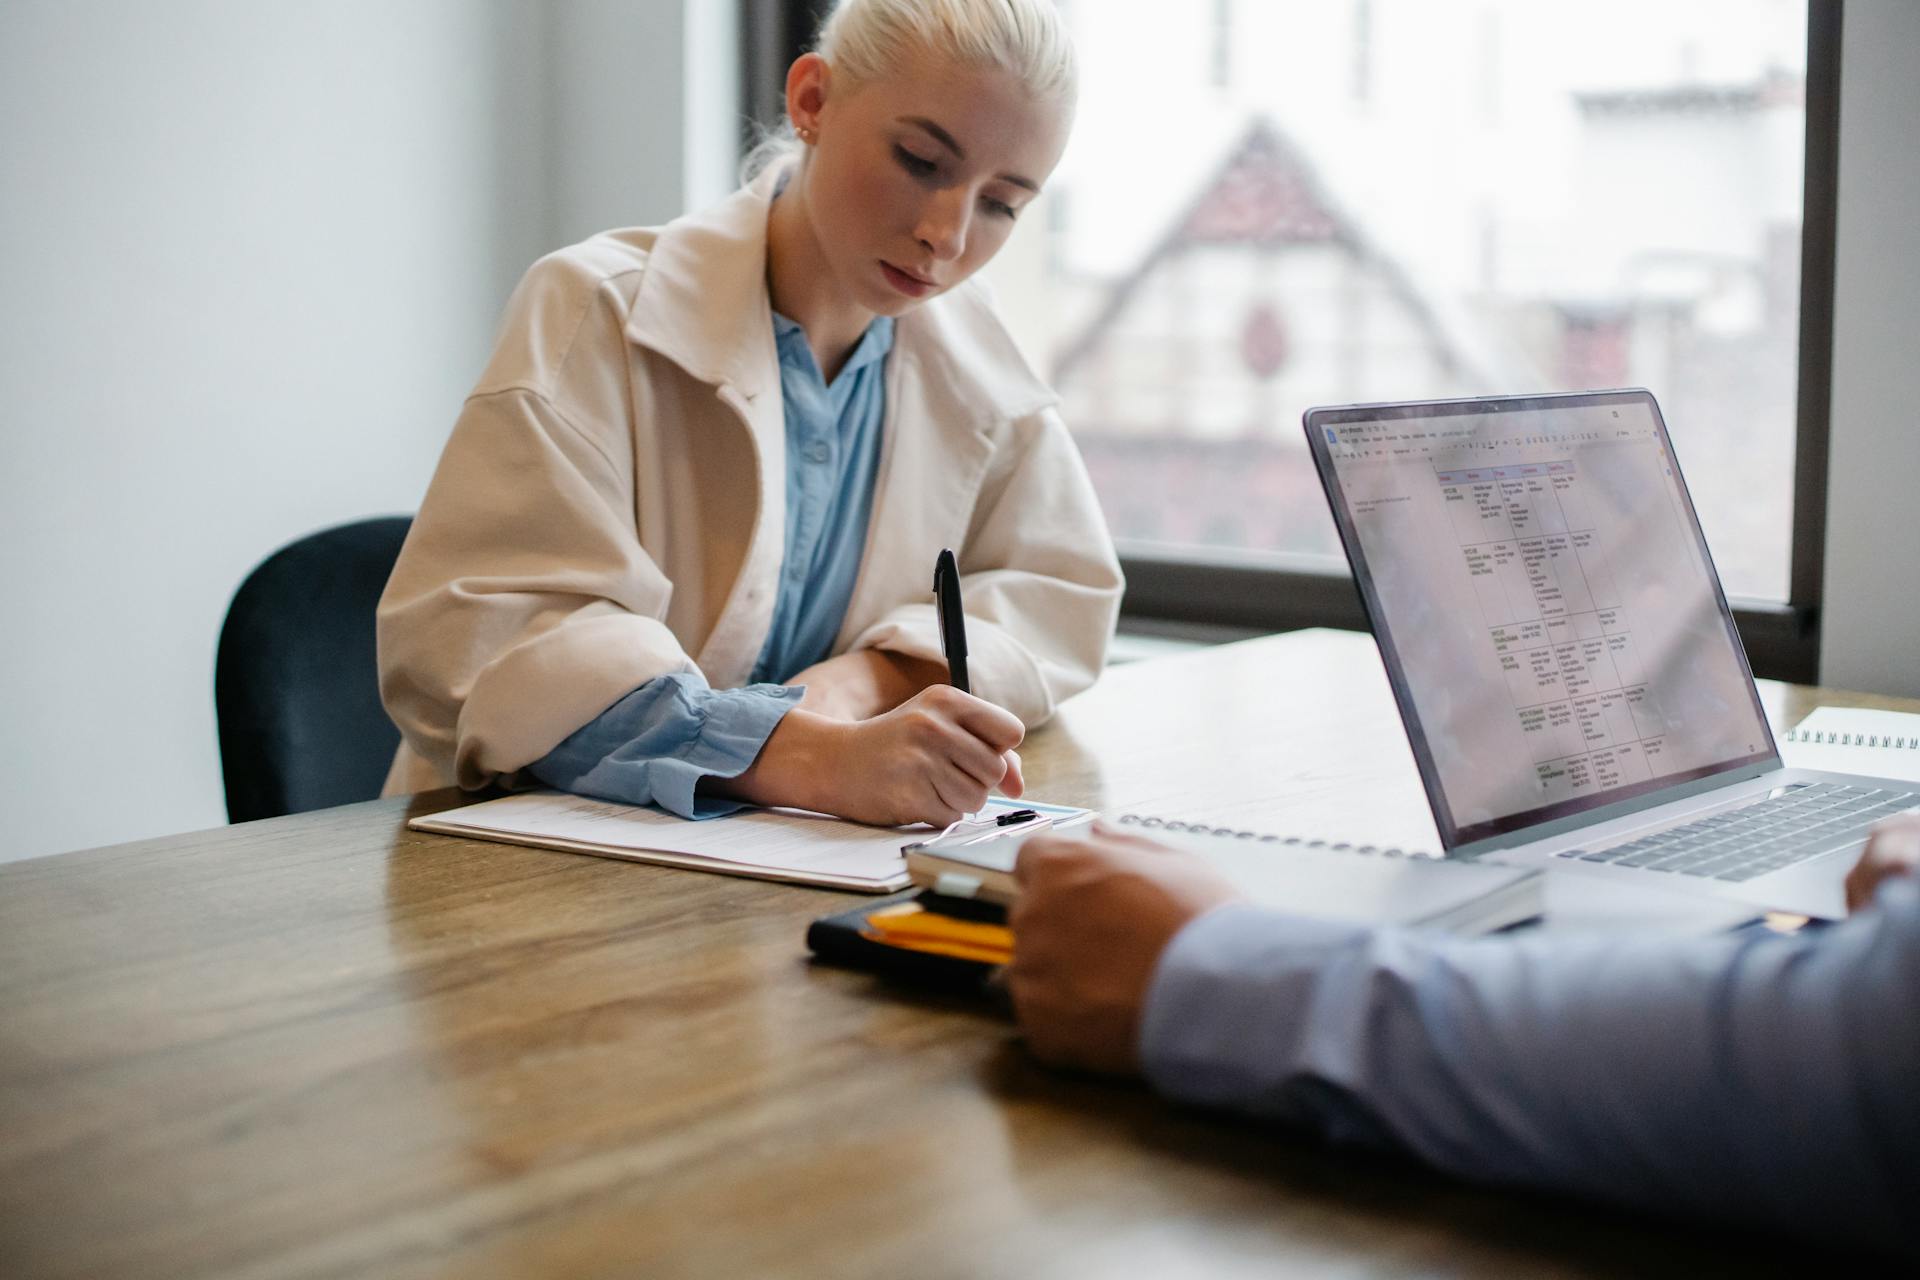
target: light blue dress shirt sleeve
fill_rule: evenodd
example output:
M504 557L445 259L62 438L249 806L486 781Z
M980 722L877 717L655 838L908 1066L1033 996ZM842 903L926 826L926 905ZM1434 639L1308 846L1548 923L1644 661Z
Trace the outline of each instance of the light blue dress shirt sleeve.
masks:
M568 738L529 769L541 781L566 792L625 803L655 804L683 818L719 817L743 807L742 802L696 792L702 777L733 778L750 766L781 719L801 698L803 689L758 684L734 690L713 691L699 673L675 673L650 680Z
M1672 939L1526 934L1479 939L1325 924L1235 903L1208 913L1181 930L1162 957L1149 990L1140 1046L1145 1075L1158 1090L1191 1103L1244 1109L1312 1127L1337 1141L1401 1145L1437 1167L1468 1178L1557 1189L1663 1212L1743 1220L1920 1254L1920 882L1908 876L1885 884L1874 910L1800 938L1753 929L1711 938Z

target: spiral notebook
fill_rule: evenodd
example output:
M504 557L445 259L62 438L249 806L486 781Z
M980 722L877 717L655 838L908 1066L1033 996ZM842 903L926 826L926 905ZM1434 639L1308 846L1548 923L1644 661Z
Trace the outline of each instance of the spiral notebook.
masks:
M1783 761L1790 766L1920 782L1920 714L1827 706L1817 709L1779 739Z
M1538 870L1446 859L1383 846L1302 838L1128 814L1117 821L1202 857L1255 901L1306 917L1354 923L1417 926L1470 934L1489 932L1540 916L1545 906L1545 878ZM911 845L906 851L908 875L913 882L940 895L1006 904L1019 894L1012 873L1019 842L999 841L989 845L948 849Z

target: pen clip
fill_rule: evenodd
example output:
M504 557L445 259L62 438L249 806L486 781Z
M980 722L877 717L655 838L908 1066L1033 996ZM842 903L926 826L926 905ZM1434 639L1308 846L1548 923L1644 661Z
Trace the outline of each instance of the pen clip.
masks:
M947 557L943 554L936 562L933 585L933 592L936 611L936 622L944 645L948 624L946 610L946 587Z

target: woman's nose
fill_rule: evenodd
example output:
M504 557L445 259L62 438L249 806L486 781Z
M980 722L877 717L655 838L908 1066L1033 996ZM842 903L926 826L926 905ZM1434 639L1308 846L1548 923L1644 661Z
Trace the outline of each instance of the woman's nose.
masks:
M964 188L952 188L934 194L924 205L916 235L937 260L950 261L960 258L965 245L969 219L970 198Z

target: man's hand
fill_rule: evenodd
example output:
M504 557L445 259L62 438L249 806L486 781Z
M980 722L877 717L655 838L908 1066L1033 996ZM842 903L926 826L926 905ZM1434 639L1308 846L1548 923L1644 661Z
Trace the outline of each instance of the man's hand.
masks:
M982 807L994 788L1013 798L1022 795L1024 785L1016 747L1025 736L1022 721L1003 709L944 684L927 688L897 709L851 724L795 707L782 718L751 767L736 778L714 784L714 790L758 804L803 807L877 825L901 825L922 822L941 827Z
M1883 821L1875 827L1859 860L1848 874L1845 883L1848 911L1857 913L1869 905L1882 882L1893 876L1912 873L1920 858L1920 815L1904 814Z
M799 708L844 721L861 721L891 711L927 688L947 682L946 665L890 651L862 649L829 658L800 671L783 683L806 687Z
M1035 837L1022 847L1014 874L1022 889L1009 917L1016 946L1006 977L1019 1021L1035 1054L1051 1063L1114 1073L1137 1071L1139 1029L1149 982L1162 952L1181 927L1211 908L1241 895L1200 858L1097 822L1091 838Z

